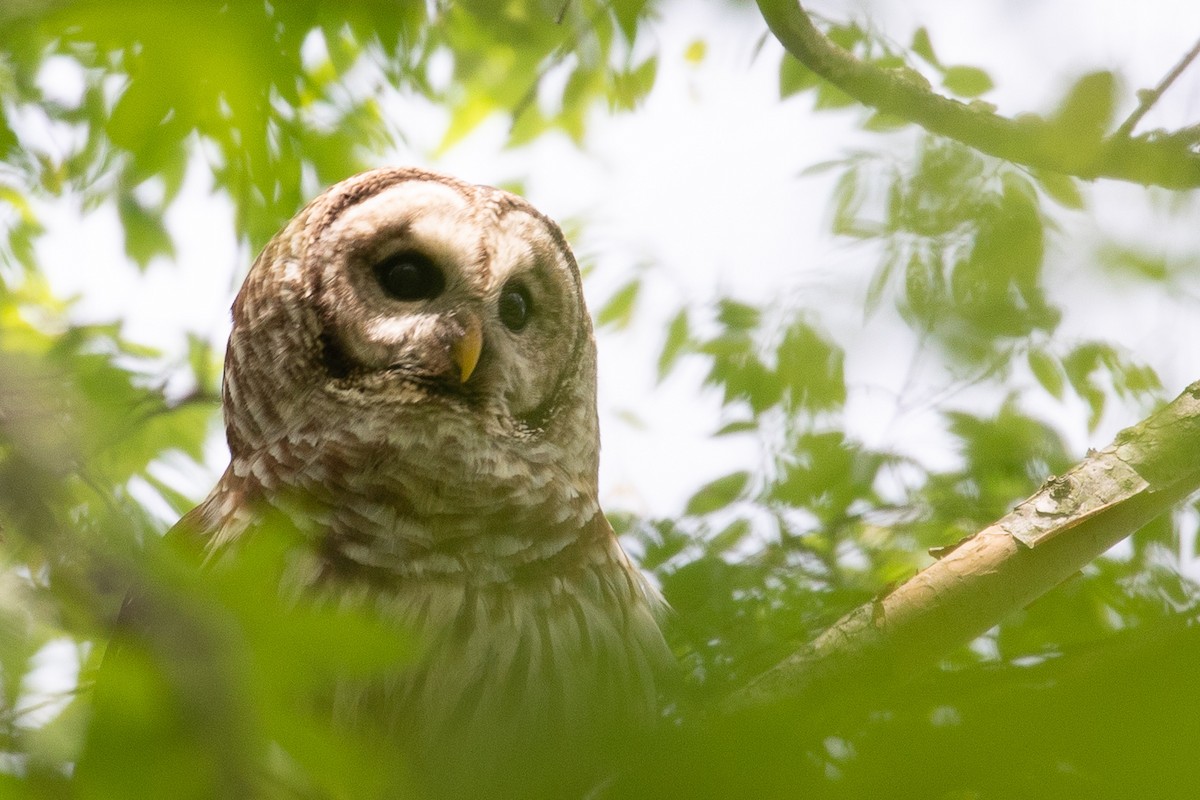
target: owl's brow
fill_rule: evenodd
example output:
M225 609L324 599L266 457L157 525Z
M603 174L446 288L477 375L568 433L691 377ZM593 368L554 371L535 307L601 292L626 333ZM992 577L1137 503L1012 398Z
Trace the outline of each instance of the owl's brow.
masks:
M543 213L523 198L492 187L479 187L488 190L486 205L493 222L498 223L503 217L512 212L522 212L541 223L550 234L554 243L567 262L572 279L578 306L581 310L586 308L578 264L566 239L558 223Z
M319 197L315 202L321 204L313 210L318 213L315 218L310 220L310 242L317 240L345 211L366 199L392 187L411 180L423 180L441 184L456 191L465 198L470 198L471 185L448 176L415 168L390 168L364 173L359 180L351 179L350 185L336 195Z

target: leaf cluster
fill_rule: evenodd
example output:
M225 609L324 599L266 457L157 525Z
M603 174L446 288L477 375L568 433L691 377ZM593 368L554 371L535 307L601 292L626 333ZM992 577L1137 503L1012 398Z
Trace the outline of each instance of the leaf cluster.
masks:
M333 673L376 670L409 657L406 639L369 616L295 604L272 590L286 561L286 532L197 578L196 554L159 534L197 499L178 473L193 470L216 423L218 360L198 336L178 364L126 339L119 323L82 326L47 288L37 250L45 201L114 210L134 268L172 256L175 239L166 219L195 163L232 207L239 240L256 248L315 191L404 145L411 127L385 111L397 96L442 119L445 148L496 116L508 123L510 146L528 146L560 133L584 144L594 109L633 110L654 86L660 55L646 34L656 7L645 0L485 3L196 2L81 1L0 11L0 558L0 794L16 797L197 796L374 797L390 779L388 755L296 699L325 691ZM1180 570L1194 556L1184 514L1147 525L1124 553L1103 560L898 692L848 684L815 709L772 708L751 719L714 719L716 700L797 649L839 616L909 577L937 551L980 529L1078 457L1063 426L1033 408L1082 409L1087 429L1158 402L1155 370L1111 342L1063 337L1064 303L1052 293L1062 215L1088 213L1089 198L1072 177L1016 167L873 112L856 122L872 144L817 169L833 175L829 232L865 255L864 318L895 315L894 334L912 339L915 360L936 364L934 400L906 385L891 404L896 425L915 408L935 407L929 450L906 450L862 431L860 411L876 387L853 369L863 356L825 310L787 297L761 302L729 294L650 309L653 265L630 276L595 315L604 335L619 335L644 314L665 312L658 378L678 381L689 364L721 409L712 436L750 441L758 459L716 474L667 519L611 514L674 608L668 631L686 680L667 705L672 726L611 788L612 796L930 796L949 797L1176 796L1195 785L1183 729L1200 704L1195 688L1197 588ZM828 25L829 38L871 64L980 102L994 80L976 66L943 64L923 28L902 48L858 24ZM1045 124L1049 131L1100 129L1111 119L1112 76L1082 80ZM131 586L157 635L120 644L106 692L93 695L90 683ZM852 99L787 56L780 64L781 97L812 95L816 112L846 114ZM1164 287L1170 264L1111 246L1097 281L1120 275ZM952 403L967 388L985 400Z

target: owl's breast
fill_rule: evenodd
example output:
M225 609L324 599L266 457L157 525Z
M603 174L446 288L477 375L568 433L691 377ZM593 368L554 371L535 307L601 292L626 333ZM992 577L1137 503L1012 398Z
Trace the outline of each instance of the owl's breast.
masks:
M623 558L601 548L571 570L553 570L502 583L483 584L446 577L416 579L376 596L377 608L414 637L417 647L414 660L375 680L347 682L339 688L335 703L338 716L356 726L378 726L381 736L392 737L420 783L435 784L438 796L507 796L506 781L514 780L514 796L539 797L538 780L545 779L544 796L557 796L565 784L589 781L622 743L653 719L656 700L655 678L668 656L640 578ZM529 769L536 762L542 778L530 778Z

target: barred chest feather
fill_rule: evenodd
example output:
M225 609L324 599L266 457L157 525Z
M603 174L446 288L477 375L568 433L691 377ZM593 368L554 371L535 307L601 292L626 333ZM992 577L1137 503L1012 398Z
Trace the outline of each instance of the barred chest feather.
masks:
M450 539L424 538L382 547L376 535L338 530L350 512L317 518L333 523L291 568L288 590L308 599L362 610L394 622L398 635L413 637L415 658L371 679L348 679L338 684L332 708L337 721L390 743L402 784L422 797L539 798L583 797L636 735L652 724L657 701L656 682L671 660L656 619L663 603L619 546L603 514L598 512L584 525L551 526L532 535L493 534ZM254 530L230 507L209 543L221 550ZM361 527L366 502L350 515ZM215 505L197 511L217 512L221 497L214 492Z

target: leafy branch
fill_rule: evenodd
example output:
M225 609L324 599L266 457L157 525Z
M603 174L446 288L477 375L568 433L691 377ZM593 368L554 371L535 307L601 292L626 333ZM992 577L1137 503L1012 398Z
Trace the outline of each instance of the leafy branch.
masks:
M1058 114L1047 120L1028 114L1014 120L996 113L984 104L967 104L935 93L913 70L884 68L861 60L823 34L797 0L758 0L759 8L772 33L790 54L812 71L863 104L957 141L988 154L1037 169L1091 179L1104 177L1173 189L1200 187L1200 132L1195 128L1130 136L1141 115L1137 114L1111 134L1107 132L1112 114L1114 83L1111 73L1095 73L1080 80L1070 92ZM1153 90L1142 94L1142 115L1175 78L1171 74ZM1195 48L1175 69L1181 73L1196 55Z
M1091 454L1061 477L1049 476L1040 489L1003 518L941 554L940 559L892 591L850 612L806 646L749 683L725 702L728 710L743 710L783 700L802 703L825 694L833 683L894 683L936 663L948 652L973 640L1008 615L1060 584L1099 555L1200 488L1200 385L1197 381L1159 412L1120 433L1108 448Z

